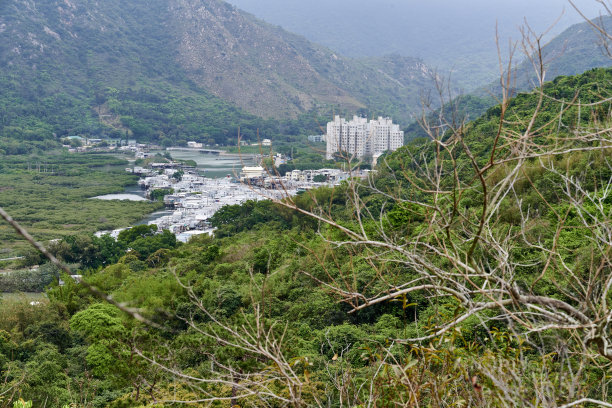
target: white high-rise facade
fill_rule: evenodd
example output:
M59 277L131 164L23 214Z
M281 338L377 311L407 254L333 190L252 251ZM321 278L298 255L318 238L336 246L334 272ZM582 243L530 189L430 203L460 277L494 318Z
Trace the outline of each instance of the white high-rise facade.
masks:
M326 139L327 145L326 155L327 159L332 159L335 153L342 153L360 158L367 156L377 156L388 150L393 151L403 146L404 132L400 130L399 125L393 124L391 119L380 117L376 120L369 121L365 118L354 116L351 121L347 121L339 116L335 116L333 122L328 122Z

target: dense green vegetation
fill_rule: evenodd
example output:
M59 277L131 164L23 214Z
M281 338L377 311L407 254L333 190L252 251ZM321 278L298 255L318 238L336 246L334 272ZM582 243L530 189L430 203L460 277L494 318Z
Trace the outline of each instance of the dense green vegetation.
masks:
M164 196L173 193L173 189L155 189L157 190L152 190L150 193L150 199L153 201L163 201Z
M52 284L46 292L49 300L33 306L22 300L5 301L0 309L0 368L7 378L0 391L16 389L0 403L7 407L18 397L54 408L71 403L86 407L175 405L182 400L217 407L392 406L559 406L581 399L610 400L610 360L596 342L610 335L603 316L609 316L610 248L608 243L612 210L611 179L609 127L612 71L599 69L574 77L559 77L544 89L553 99L540 100L538 92L518 95L506 108L498 106L454 134L446 133L437 145L419 139L387 156L374 179L315 190L282 204L255 202L222 208L210 221L218 228L214 237L199 236L180 246L169 233L155 234L150 226L139 226L121 233L117 242L66 238L53 249L65 262L79 263L84 279L122 304L139 309L147 324L94 297L84 286L64 276L65 285ZM577 93L584 106L570 105ZM571 406L593 407L586 401Z
M550 81L561 75L567 76L580 74L590 69L600 67L608 67L612 65L610 57L607 53L600 38L600 33L586 21L568 28L542 47L542 57L546 74L545 80ZM538 85L536 73L532 61L524 60L519 63L514 70L514 82L510 85L519 92L527 91ZM592 21L603 30L609 32L612 28L612 16L605 15ZM478 92L481 97L491 91L498 95L499 83L495 83ZM536 50L531 50L535 55Z
M9 271L4 273L0 273L0 288L2 288L2 292L10 293L23 292L27 292L31 293L35 292L39 293L44 291L47 287L59 278L59 270L53 265L47 263L36 269L30 270L23 270Z
M126 160L102 154L70 154L62 151L38 155L23 155L3 156L0 162L0 205L28 229L33 236L42 240L56 239L68 235L80 234L128 226L141 219L147 214L161 207L161 203L93 200L88 198L100 195L123 192L125 187L136 183L137 177L125 173ZM4 248L13 246L20 238L6 225L0 225L0 239Z
M459 128L462 124L476 119L483 115L487 110L496 104L496 100L491 96L486 97L473 95L465 95L453 99L442 107L432 112L427 112L404 129L406 142L416 139L429 136L426 130L429 127L431 133L438 133L447 126L438 129L439 124L449 125L455 128Z
M69 70L62 70L55 66L46 68L54 74L46 76L32 76L25 80L22 75L0 75L0 87L5 90L0 97L0 149L9 154L29 152L33 146L45 148L57 145L57 138L75 134L85 134L91 137L132 138L160 143L165 146L186 144L189 139L211 144L233 145L237 143L238 127L244 140L255 141L258 130L265 137L279 138L284 129L291 131L291 124L279 127L276 121L264 120L248 114L196 87L185 79L176 83L152 79L143 74L138 81L118 89L111 87L112 83L92 81L98 85L83 84L84 90L74 90L75 94L64 92L58 96L56 89L80 77ZM16 146L14 139L27 143ZM165 67L166 74L170 76L171 67ZM106 72L101 65L98 70ZM34 94L31 87L38 90ZM105 115L101 121L99 115Z
M300 170L305 170L325 168L333 168L338 165L332 160L325 160L324 153L321 148L313 147L307 147L299 149L297 148L287 151L290 149L279 149L279 151L287 154L293 159L273 170L275 170L279 175L283 176L295 169Z

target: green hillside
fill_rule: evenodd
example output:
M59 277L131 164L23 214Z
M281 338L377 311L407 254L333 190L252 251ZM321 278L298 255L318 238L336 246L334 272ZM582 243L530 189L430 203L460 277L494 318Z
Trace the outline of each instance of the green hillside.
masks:
M52 246L51 251L66 262L80 264L86 281L108 294L124 310L98 300L87 288L64 276L65 286L54 284L46 291L48 299L37 305L12 299L0 308L0 366L8 374L0 392L16 387L20 392L5 400L8 407L18 395L34 404L125 407L172 405L187 402L203 406L295 407L328 406L462 406L485 407L597 406L610 402L610 322L612 181L610 126L612 69L596 69L574 77L561 77L545 86L545 98L536 92L522 94L466 126L441 133L435 142L419 139L381 159L378 171L370 180L351 180L334 189L320 188L280 203L264 201L224 207L210 220L217 229L214 237L199 236L183 246L143 225L121 234L117 245L74 236ZM21 284L23 275L5 277L6 283ZM45 269L45 277L59 273Z
M276 127L243 111L202 89L189 80L173 56L171 35L163 27L160 10L162 3L131 2L129 6L115 0L99 4L97 11L93 4L74 7L49 2L37 4L34 10L22 6L17 2L3 2L0 50L1 59L0 84L3 90L0 100L1 123L0 136L33 141L74 134L108 135L114 137L129 135L144 140L158 141L169 138L178 142L185 139L214 140L218 143L235 142L238 126L242 126L243 134L254 138L257 129L277 132Z
M186 0L170 4L162 0L122 2L115 0L101 2L89 1L75 3L62 1L34 2L11 0L0 3L0 132L5 150L13 149L7 139L17 139L42 148L61 136L83 134L94 136L129 137L160 142L177 143L193 140L222 144L235 144L239 126L244 139L256 140L257 128L264 137L278 138L283 136L318 132L317 122L307 119L317 113L328 115L333 111L393 114L406 123L418 108L420 88L432 86L428 70L419 60L398 58L395 62L404 76L397 79L375 67L337 55L331 51L258 20L219 0Z
M561 75L576 75L593 68L612 66L612 59L607 53L605 44L609 41L603 39L601 33L587 22L583 22L570 27L543 46L542 55L546 71L546 80L552 80ZM515 68L515 88L519 91L526 91L537 85L533 64L529 60L524 60ZM612 16L605 16L594 19L593 23L608 32L612 31Z

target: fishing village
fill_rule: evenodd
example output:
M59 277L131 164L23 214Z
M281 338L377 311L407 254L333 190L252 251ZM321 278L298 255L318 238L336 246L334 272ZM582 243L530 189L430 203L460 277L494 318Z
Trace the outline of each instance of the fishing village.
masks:
M222 177L208 177L206 171L180 162L171 161L166 163L150 163L146 166L126 167L126 171L140 176L138 184L144 195L142 199L163 198L166 210L159 212L156 217L147 221L149 225L155 224L159 231L168 230L177 236L178 241L187 242L193 235L210 234L215 230L210 224L209 220L218 210L227 205L237 205L248 201L277 200L303 193L313 188L325 186L335 186L352 177L367 178L370 170L357 170L350 172L339 169L293 170L282 176L259 165L243 166L240 171L229 173ZM109 234L116 238L122 229L110 231L100 231L95 235ZM117 198L131 199L126 196Z

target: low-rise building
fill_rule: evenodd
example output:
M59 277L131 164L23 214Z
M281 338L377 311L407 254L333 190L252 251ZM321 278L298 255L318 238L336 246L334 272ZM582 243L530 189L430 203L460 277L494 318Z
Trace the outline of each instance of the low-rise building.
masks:
M274 166L277 167L281 166L282 164L286 164L287 162L287 161L286 157L279 153L277 153L274 157Z
M149 157L152 157L153 155L147 152L141 151L136 151L135 156L136 159L145 159Z
M326 142L325 141L325 135L309 135L307 138L309 142L314 143Z

